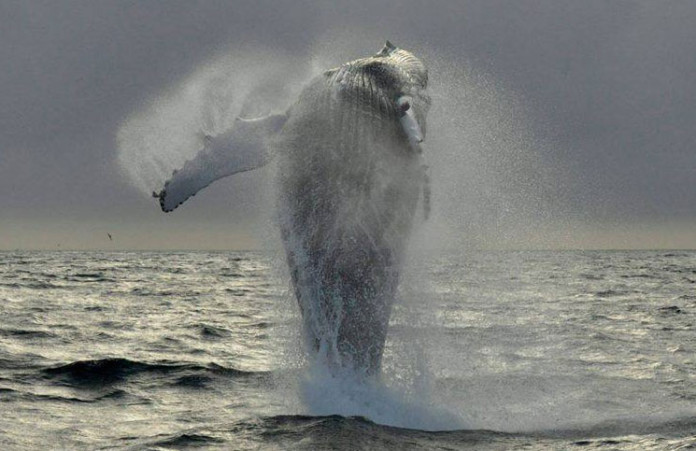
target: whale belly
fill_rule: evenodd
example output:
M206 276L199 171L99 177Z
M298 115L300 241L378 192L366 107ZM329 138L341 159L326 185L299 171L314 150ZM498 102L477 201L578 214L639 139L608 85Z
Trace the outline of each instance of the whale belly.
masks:
M421 168L395 118L386 111L379 109L379 99L339 98L330 90L320 89L301 98L284 129L279 170L279 220L292 280L303 318L305 336L312 348L326 358L332 368L347 368L370 374L379 370L385 342L390 313L397 287L404 250L411 228L421 186Z

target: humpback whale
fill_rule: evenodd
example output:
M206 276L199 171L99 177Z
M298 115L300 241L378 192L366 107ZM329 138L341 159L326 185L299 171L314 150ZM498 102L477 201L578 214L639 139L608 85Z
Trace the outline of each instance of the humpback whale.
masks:
M374 375L380 371L389 320L408 241L420 201L426 214L429 208L429 184L421 144L424 140L430 99L427 94L428 72L422 60L388 42L376 55L351 61L326 71L310 81L287 112L254 119L237 119L229 131L214 137L207 137L203 149L168 180L161 191L153 193L164 212L169 212L215 180L262 166L274 158L278 163L276 181L278 222L292 282L302 317L304 337L313 356L325 361L333 371L346 370L359 375Z

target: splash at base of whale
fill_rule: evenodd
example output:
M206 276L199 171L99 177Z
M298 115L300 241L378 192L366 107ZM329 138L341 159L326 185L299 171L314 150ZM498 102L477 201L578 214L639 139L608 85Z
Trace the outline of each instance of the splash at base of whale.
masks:
M429 185L421 147L430 100L426 93L428 77L426 66L412 54L387 42L383 49L375 55L346 63L313 79L286 113L250 120L238 119L228 132L207 139L203 150L172 175L161 192L152 194L158 198L163 211L169 212L215 180L262 166L273 158L278 159L277 196L278 220L296 297L302 314L305 338L312 355L327 362L329 368L367 376L379 373L391 309L397 288L405 251L420 198L427 217L429 206Z

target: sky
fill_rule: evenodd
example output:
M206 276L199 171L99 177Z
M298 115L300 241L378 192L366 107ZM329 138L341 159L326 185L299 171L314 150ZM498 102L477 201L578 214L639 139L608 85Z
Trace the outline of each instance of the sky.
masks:
M497 0L463 1L140 1L5 1L0 2L0 157L0 249L255 249L274 239L272 185L274 167L221 180L169 215L162 213L148 192L157 188L172 169L195 153L199 133L222 130L236 114L250 115L287 107L311 75L340 63L377 52L386 38L421 57L429 67L434 103L428 121L426 148L433 181L433 215L421 239L433 246L464 248L696 248L696 1ZM158 175L147 170L155 160L161 166Z

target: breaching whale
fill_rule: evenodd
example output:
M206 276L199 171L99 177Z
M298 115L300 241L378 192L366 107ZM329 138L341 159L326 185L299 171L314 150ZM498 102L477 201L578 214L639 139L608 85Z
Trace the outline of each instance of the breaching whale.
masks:
M347 370L357 374L370 375L379 372L387 333L387 328L407 244L420 198L427 216L429 205L429 185L421 145L426 131L425 120L431 102L426 92L428 75L425 65L410 52L396 47L388 41L382 50L373 56L352 61L327 71L310 81L294 104L284 113L251 120L237 119L229 131L214 137L207 137L205 147L169 179L160 192L154 193L163 211L169 212L212 182L226 176L260 167L275 157L278 163L276 180L278 220L292 282L303 320L305 338L314 355L327 362L332 371Z

